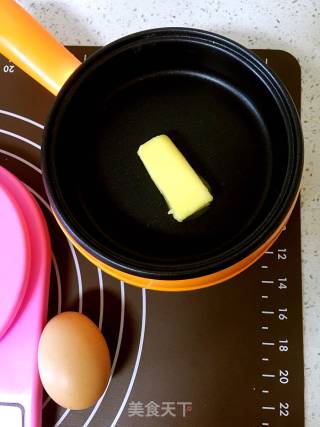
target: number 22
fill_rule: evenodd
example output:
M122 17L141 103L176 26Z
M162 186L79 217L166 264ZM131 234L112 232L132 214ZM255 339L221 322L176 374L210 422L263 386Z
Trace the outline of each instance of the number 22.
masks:
M279 407L279 412L280 416L289 416L289 403L285 402L285 403L280 402Z

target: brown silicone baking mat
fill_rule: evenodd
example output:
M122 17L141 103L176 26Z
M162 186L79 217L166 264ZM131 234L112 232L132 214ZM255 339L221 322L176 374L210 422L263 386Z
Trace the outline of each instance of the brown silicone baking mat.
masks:
M84 259L67 241L53 219L43 188L39 161L42 131L53 97L11 63L0 57L0 163L18 176L32 191L44 212L50 228L53 248L53 263L50 296L49 317L63 310L79 310L89 316L101 327L110 347L112 358L112 377L103 398L93 407L85 411L69 411L57 406L44 393L43 406L43 426L48 427L54 426L131 427L137 426L158 427L174 426L205 427L267 426L300 427L304 425L304 396L300 226L300 207L296 207L288 225L275 245L250 269L229 282L196 292L170 294L146 291L129 286L107 276ZM257 52L285 82L299 110L301 89L299 64L291 55L283 51L259 50ZM96 49L92 47L69 47L82 60Z

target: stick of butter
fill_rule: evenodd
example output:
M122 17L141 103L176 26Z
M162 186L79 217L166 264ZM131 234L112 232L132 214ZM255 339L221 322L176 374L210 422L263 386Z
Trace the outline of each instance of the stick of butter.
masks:
M177 221L181 222L188 217L196 212L209 205L213 198L209 191L202 181L179 150L167 135L160 135L151 139L139 147L138 154L153 181L167 202L170 208L169 212Z

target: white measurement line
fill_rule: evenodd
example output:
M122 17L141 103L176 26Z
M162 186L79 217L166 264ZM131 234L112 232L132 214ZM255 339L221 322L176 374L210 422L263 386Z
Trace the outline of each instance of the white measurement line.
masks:
M267 394L269 394L269 390L262 390L262 393Z
M266 65L268 65L268 57L266 57L265 60ZM267 425L269 425L268 423Z
M270 315L274 315L274 311L272 311L262 310L261 313L263 314Z
M269 358L262 358L262 361L269 361Z
M276 344L273 342L262 342L262 345L265 346L273 346Z
M266 251L265 254L269 255L273 255L274 253L274 251Z
M261 268L263 269L267 269L270 268L266 265L262 265Z
M261 329L265 330L269 330L269 327L267 326L262 326Z
M110 427L115 427L121 415L131 393L132 387L133 387L138 370L141 358L143 347L145 333L146 325L146 289L142 289L142 318L141 323L140 338L137 356L136 361L134 368L128 388L125 396L116 416L113 421Z
M0 114L2 114L10 116L18 119L29 123L41 129L45 128L44 127L43 125L30 119L20 115L14 113L9 111L4 110L0 110Z
M267 295L262 295L263 300L264 299L268 299L270 297Z
M272 280L262 280L261 283L264 284L272 284L275 282Z
M262 377L269 378L275 378L275 374L262 374Z
M121 307L120 322L117 345L114 357L112 364L110 376L108 383L104 392L96 404L86 421L82 427L88 427L91 422L99 408L101 404L104 399L112 379L117 363L121 346L123 335L125 316L125 286L123 281L121 281Z
M263 406L262 409L265 410L275 410L275 407Z
M22 141L40 150L40 145L26 138L9 131L2 129L0 129L0 133L3 134L10 136L14 138Z

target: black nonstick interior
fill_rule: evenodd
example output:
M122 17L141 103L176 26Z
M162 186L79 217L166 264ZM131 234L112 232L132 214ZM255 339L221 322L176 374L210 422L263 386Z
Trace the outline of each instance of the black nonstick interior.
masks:
M46 184L50 199L61 220L69 232L90 252L99 258L122 270L149 277L172 278L190 277L214 271L242 258L260 245L284 217L296 192L300 174L301 157L295 112L290 109L290 101L278 89L276 80L258 61L232 49L224 39L213 41L208 34L204 36L184 30L163 30L150 37L144 33L113 44L98 53L76 72L58 98L48 123L44 144L44 167ZM140 144L161 133L169 135L197 172L210 186L214 200L204 213L179 224L169 214L165 201L151 180L136 153Z

